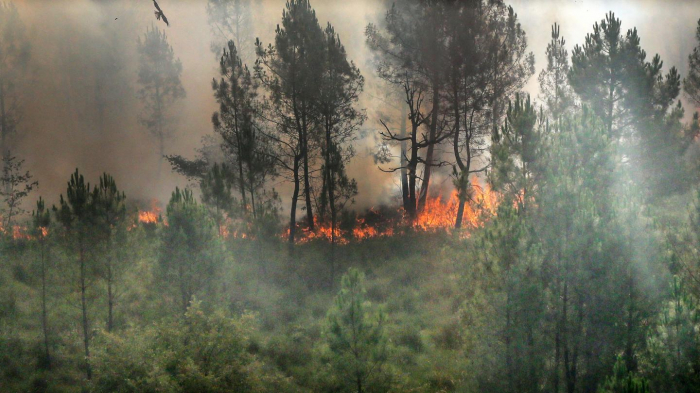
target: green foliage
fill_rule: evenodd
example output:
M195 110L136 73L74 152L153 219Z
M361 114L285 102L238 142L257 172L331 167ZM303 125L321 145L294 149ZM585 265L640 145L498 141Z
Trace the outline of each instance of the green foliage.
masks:
M89 183L86 183L83 175L79 173L79 171L76 167L76 171L72 174L67 186L66 199L61 193L60 200L60 210L54 206L54 210L57 220L66 228L70 230L76 227L85 227L94 221L95 208L94 199L96 192L92 191Z
M198 301L193 300L183 317L172 320L168 320L143 328L132 328L117 336L104 332L99 336L97 345L100 349L95 353L95 377L91 389L96 392L145 392L168 391L191 392L262 392L288 388L283 379L273 373L266 373L264 367L248 349L251 344L254 316L247 314L235 319L227 317L221 312L206 315Z
M41 232L41 228L48 229L51 223L51 218L49 209L46 208L45 201L40 196L36 204L36 209L32 213L32 219L33 228L36 232L36 236Z
M658 317L656 331L651 332L648 337L648 351L643 368L655 391L672 392L688 392L695 391L700 388L700 380L696 371L700 365L700 337L697 332L700 327L700 311L697 300L689 293L680 277L675 276L671 284L670 295Z
M168 287L169 292L177 297L176 301L182 311L186 310L192 297L196 295L204 297L207 291L213 287L223 259L222 246L218 238L218 231L206 208L195 201L190 190L176 188L167 207L167 225L162 229L158 276L162 283Z
M3 203L0 206L0 213L2 213L2 220L0 223L0 228L3 228L6 233L11 234L14 223L15 216L20 216L25 212L22 208L22 203L32 190L38 186L38 181L32 181L32 176L29 171L22 171L24 160L19 160L10 154L8 149L3 154L2 175L0 178L0 199Z
M240 209L235 209L236 215L243 217L248 221L253 221L257 216L263 204L264 188L269 179L276 176L276 169L271 148L270 141L261 130L258 97L258 79L254 78L248 68L241 60L236 45L230 40L220 59L219 66L220 79L212 82L215 97L220 109L212 115L214 130L221 138L220 148L229 163L227 175L230 179L230 187L235 187L241 196Z
M698 24L695 35L698 45L694 48L692 53L688 57L688 74L683 81L683 87L686 93L696 104L700 104L700 20L698 20Z
M518 203L523 207L525 203L525 199L530 197L529 193L533 185L533 177L537 175L537 166L545 147L544 143L548 130L540 113L539 119L534 107L531 103L529 95L524 99L517 93L515 101L509 103L505 123L500 132L494 129L493 142L491 148L493 169L490 173L490 181L494 189L504 193L508 199L519 198Z
M323 218L328 208L330 208L332 229L336 229L337 219L337 212L342 211L347 203L352 202L358 191L356 181L347 176L345 166L355 154L352 142L357 141L359 128L366 118L364 111L356 109L356 105L364 86L364 79L355 64L347 60L345 48L340 41L340 37L329 22L324 32L324 58L321 87L316 105L320 116L320 122L323 126L322 152L324 163L322 168L323 183L319 209L319 215ZM335 232L331 232L335 241Z
M638 377L633 373L628 371L622 358L618 358L613 369L613 375L607 377L604 384L598 390L599 393L650 393L649 383L646 379Z
M622 154L626 155L633 175L632 180L643 186L650 188L646 196L656 197L670 192L682 192L693 177L692 172L680 158L690 143L692 131L684 128L679 120L684 116L680 102L674 105L680 92L680 76L673 66L665 76L662 72L663 63L657 54L651 61L646 61L646 52L642 49L636 28L631 29L623 36L621 32L621 21L611 12L599 23L594 23L592 34L588 34L584 45L575 47L572 56L572 66L569 72L569 81L573 89L604 123L609 137Z
M553 24L551 34L551 40L546 49L547 63L546 68L541 71L538 79L543 101L546 103L547 113L556 124L557 127L563 115L567 113L573 105L574 99L574 95L569 84L567 79L569 70L569 60L564 38L560 36L560 26L556 23Z
M326 338L329 348L333 355L330 359L341 384L349 391L374 391L375 380L381 380L382 366L387 357L387 339L384 332L385 317L381 310L376 316L372 315L371 306L365 300L364 274L352 267L341 279L341 288L336 297L334 307L328 312Z
M221 227L227 214L232 209L234 200L231 194L231 186L232 175L227 165L225 164L220 165L216 163L213 166L200 181L200 187L202 194L202 202L211 208L211 213L219 228Z

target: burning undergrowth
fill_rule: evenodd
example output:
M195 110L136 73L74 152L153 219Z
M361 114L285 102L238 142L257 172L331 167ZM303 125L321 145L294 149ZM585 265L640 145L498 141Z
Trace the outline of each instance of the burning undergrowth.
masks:
M396 236L411 232L454 232L459 203L458 193L453 189L448 196L438 195L428 198L423 208L414 219L410 218L402 207L384 205L371 208L363 212L344 211L340 216L334 234L330 220L315 216L313 228L305 222L298 222L296 229L296 244L303 244L317 241L332 242L341 245L377 238ZM459 231L461 236L469 236L470 231L481 226L495 215L499 200L498 194L492 191L488 185L483 185L475 178L472 182L472 191L463 211L462 227ZM227 239L253 239L260 230L249 219L228 217L221 222L219 232L221 237ZM149 208L138 210L138 220L140 224L149 227L155 227L159 225L167 225L158 201L152 200ZM280 239L288 239L289 227L281 233L277 232Z

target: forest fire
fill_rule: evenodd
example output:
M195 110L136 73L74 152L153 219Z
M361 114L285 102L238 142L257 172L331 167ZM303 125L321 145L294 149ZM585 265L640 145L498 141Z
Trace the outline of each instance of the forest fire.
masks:
M157 224L161 219L162 210L158 206L158 202L155 200L151 200L151 210L139 210L138 217L138 222L145 224Z
M454 227L459 204L459 197L457 191L453 190L448 198L445 202L441 197L429 198L422 212L420 212L413 224L414 229L425 231L446 230L450 230ZM463 215L463 226L466 228L477 228L483 225L485 218L495 215L499 199L497 193L493 192L488 184L482 186L475 176L472 180L473 194L470 201L465 204Z
M12 235L14 240L31 240L32 236L28 233L27 227L16 225L13 228Z
M32 240L33 236L29 232L27 226L13 225L11 229L11 233L12 239L16 241L21 240ZM0 223L0 233L7 235L10 235L10 231L5 229ZM42 228L42 235L45 231L47 232L46 228Z
M438 196L428 199L424 208L411 224L406 218L395 220L385 216L374 209L370 209L363 217L357 217L351 229L342 229L340 224L335 230L335 238L336 244L347 244L351 241L362 241L373 238L388 237L412 227L413 231L431 232L444 231L449 233L453 231L459 205L459 198L456 190L453 190L448 198ZM481 227L488 218L494 216L499 202L499 197L497 193L491 190L488 184L481 185L477 177L473 177L472 182L473 192L470 200L465 205L463 215L463 228L470 229ZM300 234L297 239L297 243L301 244L320 239L326 241L332 241L332 231L330 222L321 222L315 217L313 231L306 228L300 228ZM397 216L401 217L405 216L405 212L400 207ZM367 219L368 215L375 218L370 224ZM286 238L289 234L288 228L281 237ZM464 231L464 236L468 235L469 231Z

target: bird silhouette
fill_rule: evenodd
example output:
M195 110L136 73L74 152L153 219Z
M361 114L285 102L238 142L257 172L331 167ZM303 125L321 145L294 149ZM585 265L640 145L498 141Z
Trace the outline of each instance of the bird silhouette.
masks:
M156 11L154 11L155 17L156 15L157 20L161 20L161 17L168 27L169 25L169 24L168 20L161 9L156 1L157 0L153 0L153 3L156 9Z

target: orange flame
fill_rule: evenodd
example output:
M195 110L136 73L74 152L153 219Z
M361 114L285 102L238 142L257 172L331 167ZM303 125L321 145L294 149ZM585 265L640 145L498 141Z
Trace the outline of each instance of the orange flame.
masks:
M28 228L24 226L14 225L12 228L12 236L14 240L31 240L32 236L28 233L27 229Z
M428 198L423 210L419 213L413 224L414 229L425 231L450 230L454 227L457 215L459 203L458 191L454 190L446 201L439 197L433 198ZM487 183L481 186L479 180L474 176L472 180L473 188L474 192L469 202L465 203L462 219L462 225L466 228L477 228L483 226L485 219L496 214L496 210L499 202L498 194L492 191Z
M162 210L158 206L158 201L154 199L151 202L151 210L143 211L139 211L138 218L139 222L146 224L157 224L161 216Z
M351 240L362 241L373 238L389 236L393 236L396 232L409 228L418 231L428 232L445 231L450 232L454 229L459 203L458 193L455 189L447 199L440 197L428 198L423 209L412 223L406 224L399 222L383 221L381 225L370 225L361 217L357 218L353 230L347 231L339 228L335 229L336 244L347 244ZM474 229L482 226L489 217L495 216L500 196L486 184L482 185L475 175L472 180L473 192L469 201L465 203L462 222L462 227L466 229ZM332 234L331 224L327 222L319 222L318 217L314 217L314 228L313 232L307 228L299 228L299 234L296 240L299 245L314 240L332 241ZM280 237L287 238L289 234L289 228ZM468 236L470 231L465 231L463 236ZM380 214L371 209L370 213Z

